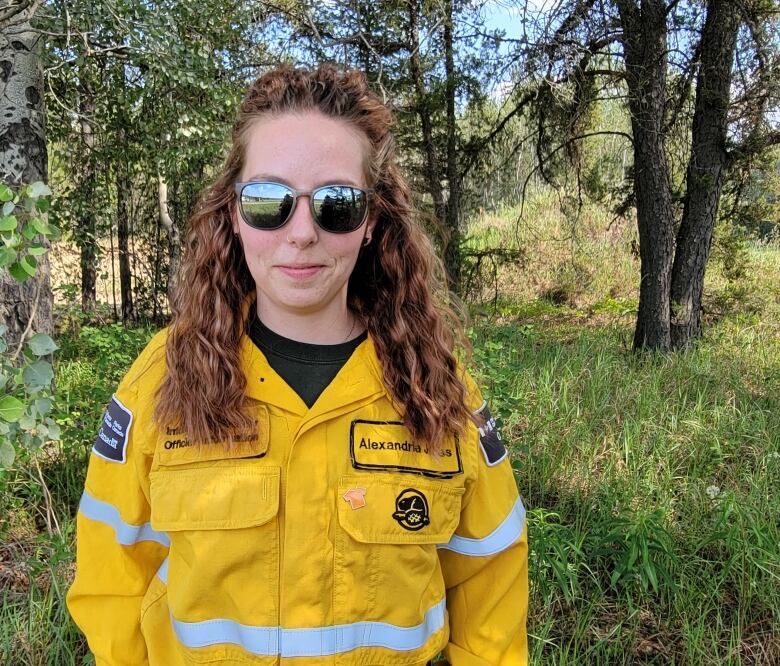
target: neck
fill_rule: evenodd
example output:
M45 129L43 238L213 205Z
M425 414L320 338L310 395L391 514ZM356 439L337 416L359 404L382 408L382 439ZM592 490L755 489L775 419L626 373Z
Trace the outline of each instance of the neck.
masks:
M262 303L258 300L257 307L257 315L262 323L268 328L277 334L291 340L305 343L322 345L339 344L355 338L363 332L365 328L344 304L343 308L333 312L302 313L278 311L274 308L264 308Z

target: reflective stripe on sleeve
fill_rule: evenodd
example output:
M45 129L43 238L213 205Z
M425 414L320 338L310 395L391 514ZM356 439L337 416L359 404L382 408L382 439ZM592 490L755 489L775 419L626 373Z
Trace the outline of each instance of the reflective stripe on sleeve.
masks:
M168 558L166 557L159 568L156 574L160 579L161 581L167 585L168 581Z
M437 546L436 548L450 550L459 554L471 556L487 556L497 554L515 543L522 535L525 525L525 510L522 500L518 497L512 509L507 516L495 530L485 537L476 539L453 535L448 543Z
M93 520L110 526L115 532L117 542L123 545L131 545L143 541L153 541L167 547L171 546L167 533L155 531L148 522L138 525L128 523L123 520L118 509L110 503L97 499L85 491L82 496L79 507L80 513Z
M176 635L186 647L195 648L219 644L234 644L255 655L278 655L284 657L305 657L328 656L368 647L380 647L397 651L410 651L422 648L436 632L444 627L445 617L445 599L428 610L422 623L411 627L404 627L382 622L362 621L349 624L321 627L294 629L245 625L228 619L215 619L198 622L184 622L171 618Z

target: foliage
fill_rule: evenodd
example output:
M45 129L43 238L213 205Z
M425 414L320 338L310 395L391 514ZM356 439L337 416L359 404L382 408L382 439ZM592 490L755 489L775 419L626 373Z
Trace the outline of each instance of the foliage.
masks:
M237 104L256 61L264 59L264 42L252 40L251 32L264 13L262 6L251 7L233 0L214 0L194 6L186 2L117 3L112 0L97 2L49 0L38 14L38 25L46 37L44 64L47 78L48 138L53 154L52 180L61 194L51 214L82 252L80 268L96 264L102 252L115 253L115 237L129 236L135 306L140 316L160 321L167 306L168 273L179 251L179 238L198 195L221 160ZM164 205L173 225L166 228L159 200L161 183L170 189ZM107 271L104 280L111 279L110 294L117 292L115 272ZM80 273L70 277L70 282L79 282Z
M5 339L7 326L0 325L0 387L2 394L0 401L0 470L12 466L16 455L15 445L21 445L27 450L37 450L47 441L60 439L60 428L51 415L54 406L52 389L53 375L51 363L47 360L58 347L45 333L36 333L21 341L16 349L10 349ZM37 182L19 188L16 192L4 183L0 183L0 201L3 205L0 232L3 242L0 248L0 269L7 268L10 275L20 283L36 274L38 258L46 254L49 241L57 236L57 229L48 223L43 216L49 208L51 191L43 182Z

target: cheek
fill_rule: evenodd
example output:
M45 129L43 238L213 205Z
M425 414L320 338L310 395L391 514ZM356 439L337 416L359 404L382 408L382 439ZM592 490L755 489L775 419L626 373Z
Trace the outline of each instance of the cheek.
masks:
M255 230L242 225L239 233L245 259L248 263L256 265L262 264L271 259L277 245L274 236L276 232L262 231Z
M356 261L361 247L362 239L362 235L356 239L349 239L349 242L344 243L336 250L332 253L337 256L342 264L352 266Z

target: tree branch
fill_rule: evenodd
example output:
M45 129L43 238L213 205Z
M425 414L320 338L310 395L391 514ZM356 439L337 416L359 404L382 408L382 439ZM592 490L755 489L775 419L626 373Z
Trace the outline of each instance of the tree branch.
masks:
M771 131L751 138L733 147L727 154L729 163L752 158L761 153L771 146L780 145L780 131Z

